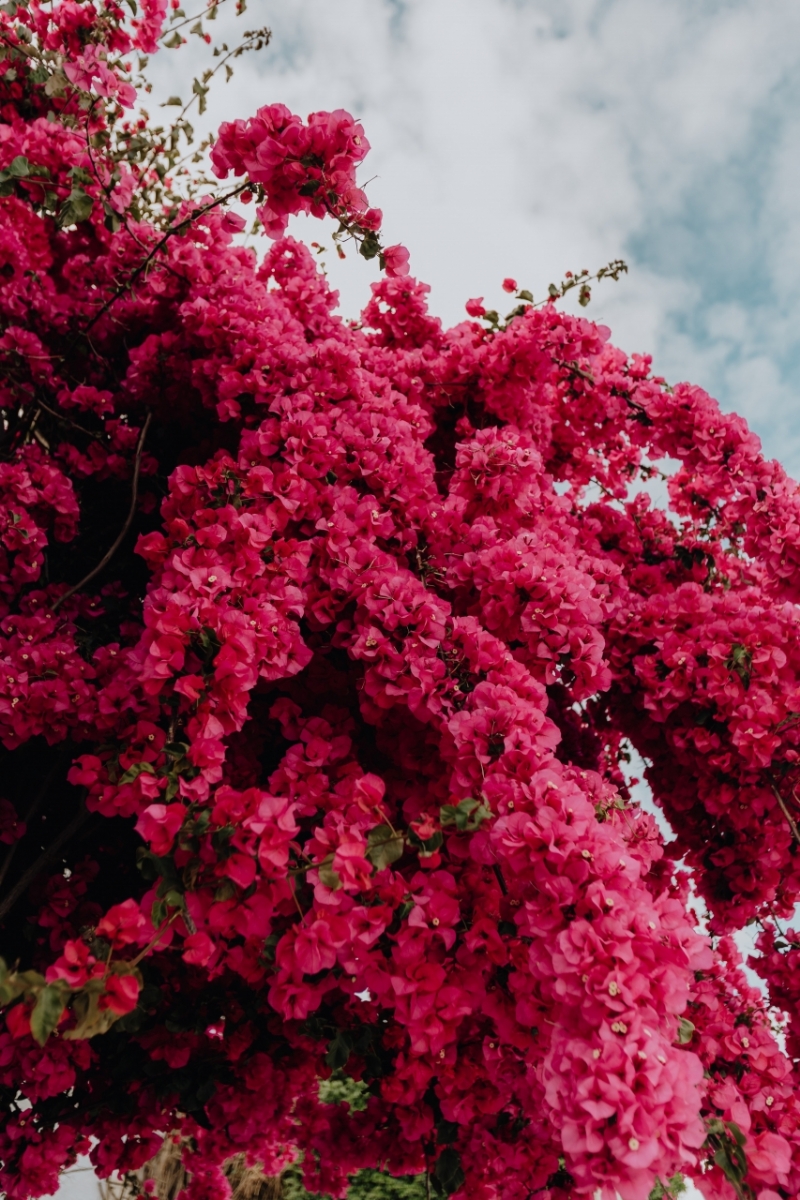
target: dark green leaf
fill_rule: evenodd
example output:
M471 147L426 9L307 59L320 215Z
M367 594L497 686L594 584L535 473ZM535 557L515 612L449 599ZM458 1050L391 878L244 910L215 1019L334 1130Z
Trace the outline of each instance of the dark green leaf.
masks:
M57 1026L65 1007L65 992L61 984L48 984L41 991L31 1014L31 1033L39 1045L43 1046Z
M66 228L84 221L91 215L94 200L79 187L74 187L70 195L59 210L57 221L59 228Z
M442 1190L446 1195L450 1195L460 1189L466 1181L459 1153L451 1147L446 1147L439 1155L434 1169L433 1176L440 1185Z
M353 1044L352 1036L348 1031L339 1030L336 1035L329 1044L325 1060L327 1065L335 1069L343 1068L349 1059Z
M444 840L444 836L441 831L435 831L429 838L421 839L413 830L409 832L408 842L417 849L421 857L426 857L435 854L442 845Z
M401 834L396 833L387 825L381 825L369 831L368 836L368 848L365 855L379 871L392 864L402 856L404 847L404 840Z
M377 256L381 250L380 242L377 235L374 231L368 231L365 235L360 247L359 252L365 259L369 260Z
M30 165L27 157L20 155L15 157L6 169L11 177L16 178L24 178L30 174Z
M446 1144L454 1142L457 1138L459 1130L458 1123L443 1119L437 1124L436 1131L437 1144Z

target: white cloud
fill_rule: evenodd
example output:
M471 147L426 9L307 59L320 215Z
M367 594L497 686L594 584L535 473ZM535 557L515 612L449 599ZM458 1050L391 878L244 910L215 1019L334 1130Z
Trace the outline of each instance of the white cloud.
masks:
M800 470L800 432L795 431L791 381L798 365L798 189L796 93L800 46L800 8L790 0L755 6L745 0L517 0L252 0L244 21L219 15L230 29L268 22L275 37L260 59L239 60L236 81L213 96L206 122L251 114L260 104L279 99L303 114L315 108L347 107L364 120L373 148L366 166L372 201L384 208L387 236L410 246L414 273L432 284L432 305L449 323L462 318L465 298L482 294L499 305L501 279L509 273L539 293L567 269L598 266L619 254L629 258L633 272L622 283L598 289L590 314L611 324L616 342L628 349L653 351L658 369L673 379L692 378L716 393L725 407L740 406L764 438L768 450ZM376 268L352 257L329 266L346 310L354 314L366 298ZM167 92L200 50L195 46L153 65ZM296 231L313 239L321 230L298 221Z

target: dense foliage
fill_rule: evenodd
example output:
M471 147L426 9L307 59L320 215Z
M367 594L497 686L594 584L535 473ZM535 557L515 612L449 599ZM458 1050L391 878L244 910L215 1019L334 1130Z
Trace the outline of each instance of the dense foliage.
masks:
M782 931L799 891L800 493L741 421L690 384L672 388L609 343L609 331L505 283L518 305L504 321L472 300L464 323L443 330L401 247L380 244L381 217L355 183L368 142L346 112L296 117L277 104L222 129L213 149L214 188L180 158L179 137L136 114L132 61L162 41L167 0L142 0L133 18L110 0L9 0L0 11L0 654L2 1025L1 1186L16 1200L54 1190L59 1171L88 1149L100 1174L137 1169L169 1133L183 1140L190 1200L220 1200L229 1193L222 1163L243 1151L270 1174L301 1162L306 1187L340 1195L360 1167L425 1177L427 1189L488 1200L662 1194L678 1171L713 1197L791 1198L799 1193L800 935ZM358 323L344 321L308 249L283 234L294 212L338 217L339 235L386 269ZM668 845L628 791L631 746L677 836ZM747 984L731 933L756 921L761 927L757 966L770 997ZM251 201L274 244L263 257L241 243L233 197ZM668 469L669 513L636 486ZM332 1077L358 1082L359 1103L326 1103ZM165 40L175 49L189 20L178 9Z

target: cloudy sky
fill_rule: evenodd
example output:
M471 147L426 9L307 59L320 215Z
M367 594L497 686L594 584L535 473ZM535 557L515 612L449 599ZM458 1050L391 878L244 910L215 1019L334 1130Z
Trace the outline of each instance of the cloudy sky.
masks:
M595 268L619 255L629 261L630 276L597 289L588 314L611 325L619 346L652 353L658 370L673 382L689 378L747 416L772 454L800 475L800 433L795 386L800 368L800 104L800 6L793 0L394 0L251 0L244 18L231 19L222 8L216 25L233 39L244 30L268 24L273 40L263 53L239 60L234 81L213 92L203 126L253 114L259 105L280 100L298 112L345 107L362 119L373 148L363 169L372 202L384 208L387 237L410 247L414 274L432 284L432 307L450 323L463 318L468 296L502 306L501 279L510 274L539 296L568 269ZM192 74L203 61L203 46L195 36L181 51L165 51L151 64L158 94L189 93ZM330 267L349 316L359 310L377 269L352 255ZM320 224L301 218L292 231L310 240L320 238Z
M618 255L629 262L630 275L597 288L588 315L611 326L616 343L628 350L653 353L656 369L671 381L692 380L747 417L771 454L800 476L800 154L800 6L793 0L338 0L249 0L247 14L235 21L221 8L216 28L232 45L244 30L269 25L273 41L263 53L239 60L234 81L216 88L199 128L215 128L222 119L251 116L261 104L280 101L299 113L345 107L362 119L373 148L364 167L371 201L384 209L387 240L409 246L413 273L432 285L431 306L450 324L463 318L466 298L484 295L489 306L502 305L501 279L510 274L539 297L569 269L596 268ZM192 76L207 64L200 39L191 37L189 46L161 54L151 63L155 103L175 93L190 94ZM347 315L355 315L367 298L377 269L352 254L341 264L329 251L330 272ZM63 1200L94 1197L96 1186L84 1172L66 1181ZM298 218L291 231L308 240L323 240L320 224Z

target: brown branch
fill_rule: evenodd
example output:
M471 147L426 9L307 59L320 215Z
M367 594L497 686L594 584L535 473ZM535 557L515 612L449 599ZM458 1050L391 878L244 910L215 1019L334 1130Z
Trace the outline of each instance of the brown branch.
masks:
M85 806L85 801L82 800L80 809L76 815L47 848L46 847L36 860L21 877L0 904L0 921L2 921L51 860L74 835L84 823L89 815Z
M800 845L800 831L795 821L791 815L785 802L774 783L771 783L771 788L790 827L797 845Z
M58 758L49 771L29 807L23 819L27 827L38 811L46 797L51 785L63 762L64 758L63 753ZM4 880L15 855L19 842L18 840L10 846L0 867L0 886Z
M250 182L246 181L230 192L216 199L207 205L195 211L166 232L136 269L132 273L127 280L105 303L81 332L86 335L118 299L129 291L133 284L141 275L170 238L189 226L208 212L238 195L250 186Z
M498 882L501 891L504 897L508 897L508 890L499 864L495 863L492 867L493 872Z
M35 400L36 405L41 408L63 424L75 429L91 438L103 442L102 436L85 428L69 418L48 406L38 395Z
M63 602L82 588L100 573L112 558L123 541L134 519L138 497L138 488L142 454L144 444L147 432L152 419L152 411L150 411L141 430L137 444L134 462L131 502L125 522L117 538L98 564L82 579L66 591L50 608L54 614Z

